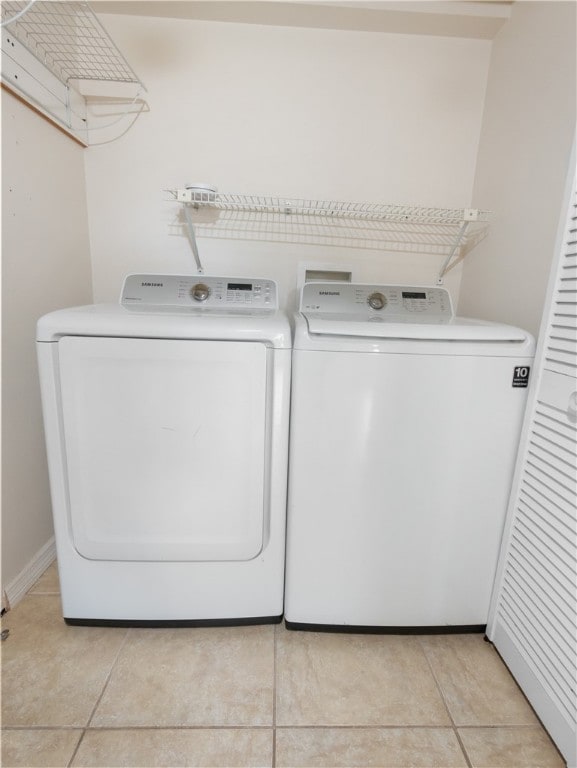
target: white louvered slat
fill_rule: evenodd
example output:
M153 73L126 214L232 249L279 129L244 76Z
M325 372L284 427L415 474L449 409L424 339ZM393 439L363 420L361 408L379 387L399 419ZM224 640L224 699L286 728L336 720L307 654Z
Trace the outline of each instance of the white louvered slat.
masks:
M571 767L577 765L577 430L574 408L577 386L577 211L573 175L572 194L553 269L534 369L535 376L522 437L493 598L488 633Z
M571 692L564 683L567 676L571 675L572 660L571 653L567 654L555 643L555 639L558 635L558 631L548 623L547 617L541 614L535 606L534 595L526 590L520 580L510 579L504 587L507 595L505 602L510 616L514 616L517 624L529 628L534 627L532 634L533 645L539 649L539 656L547 659L547 680L550 685L554 679L557 697L562 704L571 714L575 714L575 706L571 696Z
M541 450L545 453L553 451L554 456L569 472L574 471L575 466L574 455L570 450L559 451L557 446L554 440L552 440L547 436L541 433L535 428L531 435L530 443L534 447Z
M555 517L554 518L555 525L567 525L571 526L574 512L571 505L564 502L564 500L560 497L553 498L546 484L540 483L538 479L527 472L523 480L523 484L520 491L548 509L554 508Z
M535 631L518 602L518 595L507 587L504 587L503 602L503 619L516 636L517 642L522 645L527 658L535 667L539 667L542 675L541 679L544 687L550 691L562 713L573 720L575 716L575 706L571 688L567 686L566 681L559 672L556 655L548 648L544 646L539 631Z
M571 452L563 453L553 451L555 444L550 441L544 439L538 433L534 432L531 437L530 442L530 450L534 451L545 461L549 460L554 462L554 466L556 466L559 471L569 475L569 477L574 477L575 466Z
M555 658L556 676L560 683L560 696L569 699L568 692L563 689L562 682L564 677L572 674L573 661L572 654L572 649L569 643L561 642L568 633L563 625L546 603L540 602L532 584L524 583L522 572L511 571L505 584L510 594L515 597L514 607L518 612L518 617L522 616L535 627L540 645L547 648Z
M560 274L555 293L553 304L553 320L547 338L545 356L545 367L551 371L564 374L575 374L577 370L576 349L577 333L577 205L574 200L570 209L568 229L563 242L560 260Z
M574 483L572 483L570 478L544 462L537 457L532 452L528 451L526 462L527 473L543 486L547 488L555 496L554 500L558 499L572 506L575 495Z
M528 451L528 463L538 471L550 478L553 483L557 486L562 494L566 494L571 503L575 497L575 473L571 472L571 468L566 466L553 455L548 455L544 452L530 447Z
M526 583L531 586L539 596L543 605L550 604L552 612L564 626L569 634L563 635L566 639L577 627L577 612L571 602L571 594L563 590L554 580L547 578L543 570L535 567L540 561L533 552L519 541L514 543L511 548L511 558L515 561L518 571L522 576Z
M556 507L557 514L552 519L549 508L545 507L545 496L539 496L529 484L525 483L521 491L520 502L525 505L525 512L535 525L543 531L543 535L563 550L560 556L567 551L569 563L572 567L571 545L573 533L569 516L563 518L563 513L560 508Z
M561 587L565 588L571 581L575 564L575 556L545 531L534 519L530 511L531 507L527 504L520 503L519 511L518 535L522 537L524 541L530 542L541 548L543 553L552 559L557 565L555 577ZM533 497L527 494L532 500Z
M534 425L536 430L540 431L544 434L548 435L563 449L575 455L576 447L575 431L568 423L564 424L561 418L562 413L548 407L544 403L539 403L535 415L535 420Z

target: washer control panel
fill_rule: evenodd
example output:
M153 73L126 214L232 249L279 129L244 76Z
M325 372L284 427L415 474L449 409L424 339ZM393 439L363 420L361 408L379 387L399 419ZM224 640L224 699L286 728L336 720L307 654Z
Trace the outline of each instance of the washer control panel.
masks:
M400 322L404 318L413 320L423 315L423 320L433 318L453 318L453 311L450 295L446 289L437 287L426 287L399 285L379 285L329 282L323 283L311 282L305 284L302 289L300 311L306 313L350 315L382 316L383 320L388 316Z
M215 277L203 275L174 275L132 274L125 278L120 301L124 306L136 306L141 305L171 308L192 308L212 310L216 309L242 311L252 311L256 309L273 310L278 309L277 287L274 281L267 279L258 279Z

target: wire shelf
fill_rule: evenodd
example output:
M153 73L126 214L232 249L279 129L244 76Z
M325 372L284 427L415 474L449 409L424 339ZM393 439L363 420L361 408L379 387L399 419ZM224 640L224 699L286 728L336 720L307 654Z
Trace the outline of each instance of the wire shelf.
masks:
M435 255L445 258L439 274L439 280L488 234L490 212L477 209L455 209L353 202L284 198L267 196L218 193L213 187L198 187L168 191L172 199L181 203L188 209L187 215L180 218L177 227L188 228L189 237L222 238L318 245Z
M196 233L199 237L239 239L335 246L374 250L432 254L447 256L455 243L455 230L450 227L440 227L434 231L409 225L383 226L371 221L350 223L332 219L328 222L320 220L315 222L313 218L291 216L291 221L269 216L258 220L245 215L235 216L227 212L215 222L193 221ZM461 255L469 251L481 238L471 233L460 243Z
M489 212L476 209L454 209L368 203L303 199L294 199L256 195L224 194L208 189L187 188L182 190L171 190L170 192L175 200L198 207L207 207L224 211L309 216L328 218L347 218L361 220L389 221L428 224L458 224L464 221L489 222Z
M53 75L66 84L73 80L107 81L136 84L145 90L143 85L86 2L70 2L39 0L32 4L28 2L15 2L4 0L2 4L2 22L14 37L48 69Z

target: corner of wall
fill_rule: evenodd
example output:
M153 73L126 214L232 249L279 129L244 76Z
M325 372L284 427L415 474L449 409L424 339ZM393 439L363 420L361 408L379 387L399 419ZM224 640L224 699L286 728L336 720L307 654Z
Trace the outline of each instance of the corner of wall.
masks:
M535 334L539 329L549 271L554 249L557 224L575 124L575 96L576 90L575 53L576 41L576 4L561 2L514 3L510 19L495 38L493 43L473 193L473 205L494 212L489 235L465 261L458 309L460 314L517 325Z
M9 93L2 90L3 225L2 242L3 270L2 289L3 319L3 421L2 552L2 583L11 601L28 582L27 571L35 575L37 554L49 550L53 531L35 346L35 327L40 316L57 308L91 302L91 281L82 148ZM41 554L39 568L45 562Z

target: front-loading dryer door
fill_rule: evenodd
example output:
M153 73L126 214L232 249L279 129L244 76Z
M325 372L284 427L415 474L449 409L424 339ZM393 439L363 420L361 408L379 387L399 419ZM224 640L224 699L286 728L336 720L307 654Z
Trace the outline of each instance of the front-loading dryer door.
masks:
M262 549L266 507L267 351L265 344L252 342L66 337L59 341L59 356L65 453L69 492L69 524L74 546L81 555L90 559L156 561L213 561L254 559Z

